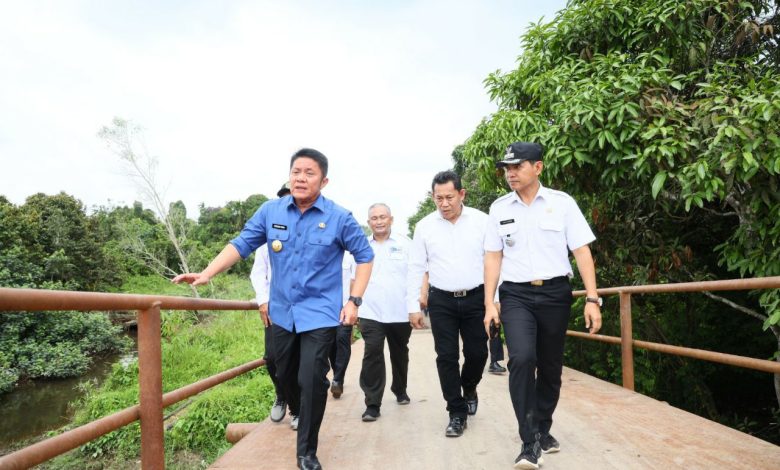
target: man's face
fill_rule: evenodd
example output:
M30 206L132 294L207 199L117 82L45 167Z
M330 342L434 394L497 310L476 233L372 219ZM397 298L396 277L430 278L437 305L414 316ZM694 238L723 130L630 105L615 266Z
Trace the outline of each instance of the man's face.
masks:
M465 196L465 189L456 190L453 182L449 181L444 184L435 184L433 188L433 200L442 217L446 220L452 221L458 218L462 210L462 203Z
M369 211L368 224L375 236L378 235L382 237L390 234L393 218L386 207L380 205L373 208Z
M295 160L290 170L290 187L293 198L303 200L316 199L320 192L328 183L328 179L323 177L322 172L318 164L314 159L307 157L300 157Z
M505 172L505 177L510 187L514 191L522 191L526 189L534 187L538 181L543 165L542 161L530 161L526 160L518 164L508 165L504 168Z

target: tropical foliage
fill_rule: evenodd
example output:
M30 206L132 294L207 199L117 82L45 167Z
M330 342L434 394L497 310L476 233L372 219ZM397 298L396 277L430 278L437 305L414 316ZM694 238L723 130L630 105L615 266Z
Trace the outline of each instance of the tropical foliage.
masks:
M470 167L476 168L486 192L504 186L493 164L509 143L517 140L536 141L545 147L543 183L574 195L598 234L594 248L601 286L780 275L780 52L777 47L778 7L775 1L695 0L572 0L553 20L532 25L522 39L523 50L513 71L492 73L486 80L487 91L499 110L482 122L466 143L463 153ZM635 303L635 329L642 338L719 350L732 349L770 358L780 347L780 291L770 290L754 294L689 296L679 301L644 297ZM639 389L678 403L689 401L704 403L698 411L717 417L718 401L709 388L720 369L696 363L697 374L674 360L638 355ZM619 362L609 348L577 346L577 355L569 348L569 360L597 375L619 379ZM775 378L776 394L780 401L780 379Z
M62 290L119 291L124 282L143 276L164 274L168 266L178 266L180 259L166 232L165 226L153 213L137 202L131 207L98 207L89 214L82 203L70 195L61 193L56 195L34 194L18 207L0 195L0 287L20 287ZM40 312L0 313L0 393L11 390L19 380L43 378L61 378L81 375L97 356L122 350L128 346L121 338L120 328L112 325L105 313L62 312L55 314ZM186 210L181 202L172 203L169 213L178 214L192 235L181 248L190 253L196 269L202 269L225 244L240 231L243 223L267 198L262 195L252 195L244 201L231 201L221 208L201 207L198 222L186 218ZM252 263L238 264L233 272L247 275Z

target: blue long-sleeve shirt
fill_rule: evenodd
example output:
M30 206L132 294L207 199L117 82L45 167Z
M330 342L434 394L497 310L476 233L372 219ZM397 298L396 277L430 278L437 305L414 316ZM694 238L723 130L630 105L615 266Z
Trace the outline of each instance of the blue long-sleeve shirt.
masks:
M269 313L273 323L289 331L304 332L318 328L338 326L342 302L341 268L344 250L350 251L359 265L373 260L374 254L360 226L350 212L320 195L312 206L302 214L290 196L266 202L247 222L239 235L230 242L244 259L266 242L273 273L270 289ZM275 251L273 247L280 244L281 250Z

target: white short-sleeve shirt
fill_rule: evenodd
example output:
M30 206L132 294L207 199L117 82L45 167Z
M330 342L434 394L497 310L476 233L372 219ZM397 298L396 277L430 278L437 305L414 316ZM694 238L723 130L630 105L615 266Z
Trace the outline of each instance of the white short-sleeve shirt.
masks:
M409 251L411 240L403 235L391 233L388 239L383 242L376 241L372 236L368 238L375 255L370 279L363 297L363 303L359 310L359 317L385 323L391 323L408 322L407 299L407 278Z
M514 191L497 199L491 206L489 214L489 227L484 246L486 251L502 251L501 279L505 281L516 282L526 282L563 276L574 276L568 253L594 241L595 237L586 220L573 198L564 192L545 188L541 184L536 196L529 206Z
M356 269L356 263L353 257L349 251L345 251L343 256L341 273L342 277L342 305L346 304L350 295L351 285L351 281L355 279Z
M454 224L443 218L437 210L422 219L417 224L411 246L407 287L407 294L409 312L419 312L419 293L424 273L428 272L430 285L437 288L448 291L469 290L484 283L484 247L486 232L488 232L488 215L474 208L463 206L461 214Z

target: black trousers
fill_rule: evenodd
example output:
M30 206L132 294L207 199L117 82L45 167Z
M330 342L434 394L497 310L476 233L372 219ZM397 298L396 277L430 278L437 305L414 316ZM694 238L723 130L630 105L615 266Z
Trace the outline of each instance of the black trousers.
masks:
M408 345L412 328L409 322L384 323L369 319L360 318L359 326L365 345L360 376L360 386L364 393L366 406L373 406L380 407L386 383L386 372L384 352L385 338L388 344L392 373L391 391L396 395L406 393L408 372L409 352Z
M503 343L500 336L489 339L490 362L492 363L504 360L504 356Z
M286 400L282 387L276 375L277 371L272 328L269 326L264 328L264 354L263 358L266 362L266 368L274 386L277 399Z
M462 393L474 393L482 376L488 356L487 343L488 338L484 326L484 292L480 288L476 293L463 297L455 297L431 287L429 294L428 308L437 357L436 363L443 396L446 401L450 417L459 417L466 418L468 409ZM464 359L462 369L459 371L459 336L461 340Z
M343 384L346 371L348 365L351 357L351 348L353 328L351 325L342 325L337 328L335 341L330 351L329 356L331 367L333 371L333 380Z
M297 456L315 456L318 445L318 434L326 406L328 386L327 373L329 369L328 356L336 335L336 327L321 328L300 333L288 331L276 325L272 325L277 367L277 376L284 391L291 413L299 416L299 424L297 432Z
M573 301L571 286L568 279L564 279L541 286L503 282L499 289L499 297L501 305L501 316L508 350L509 388L511 399L518 423L520 437L524 443L534 442L537 433L548 433L552 425L552 418L560 394L565 336Z

